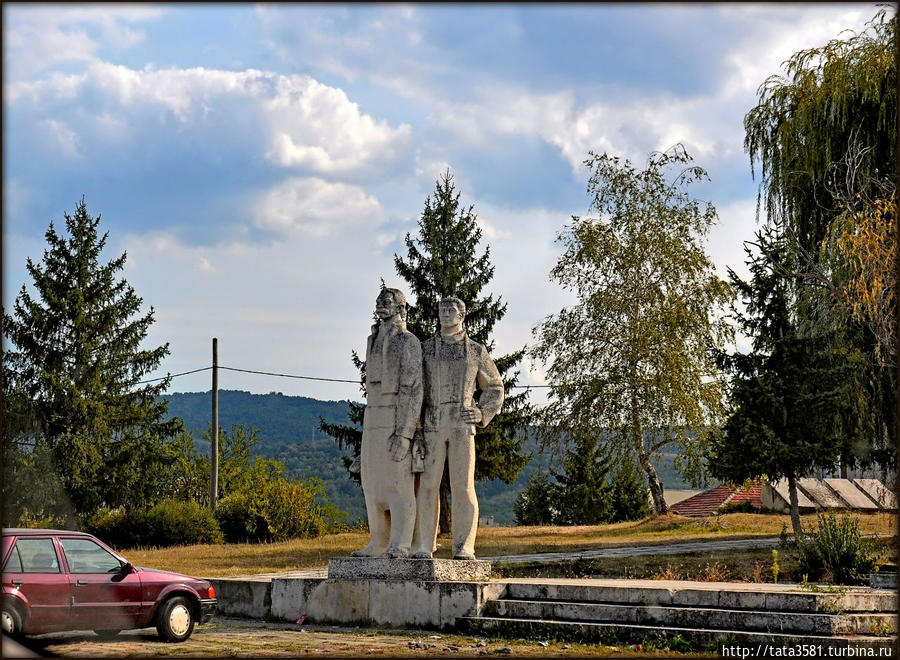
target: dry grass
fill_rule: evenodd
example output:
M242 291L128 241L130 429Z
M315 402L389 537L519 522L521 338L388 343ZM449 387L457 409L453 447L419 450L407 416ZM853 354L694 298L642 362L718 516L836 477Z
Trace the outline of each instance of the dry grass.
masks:
M742 513L734 513L711 518L699 519L670 515L638 521L592 526L552 527L496 527L479 529L476 546L477 556L494 556L543 552L566 552L606 547L667 544L681 541L746 538L779 535L784 525L790 526L789 516ZM298 539L280 543L189 546L159 549L134 549L123 552L127 558L138 565L209 577L220 577L326 567L329 557L344 556L368 543L368 533L354 531L328 535L313 539ZM893 537L897 532L897 518L893 513L859 514L861 533ZM450 538L442 534L436 557L449 557ZM815 527L816 515L807 515L803 521L806 528ZM719 560L705 554L705 560Z

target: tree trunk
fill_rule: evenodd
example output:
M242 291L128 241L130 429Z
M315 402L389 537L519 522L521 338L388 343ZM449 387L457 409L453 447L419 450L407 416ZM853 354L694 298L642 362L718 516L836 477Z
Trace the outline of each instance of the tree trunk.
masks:
M450 485L449 484L449 471L447 462L445 462L444 471L441 481L439 499L440 497L439 520L439 526L438 524L439 533L446 534L451 533L451 529L452 513L449 504Z
M656 515L663 515L668 513L668 507L664 498L664 489L663 484L660 480L657 472L651 463L649 455L641 452L640 457L640 462L643 469L647 476L650 492L653 502L654 511Z
M669 512L665 502L663 485L659 478L657 473L650 460L650 453L644 449L642 428L638 415L638 404L636 392L632 389L631 399L632 435L632 441L640 464L648 479L648 484L653 504L653 508L656 515L664 515Z
M799 512L798 495L796 480L793 474L787 475L790 504L790 513L791 521L795 537L798 542L801 540L802 529L800 516Z

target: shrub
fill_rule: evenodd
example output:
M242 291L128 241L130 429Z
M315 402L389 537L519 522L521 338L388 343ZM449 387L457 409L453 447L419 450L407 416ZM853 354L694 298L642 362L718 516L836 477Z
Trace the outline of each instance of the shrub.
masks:
M233 543L270 541L271 537L268 522L255 501L247 493L237 493L227 496L218 501L215 516L226 542Z
M862 538L859 531L859 518L847 515L838 519L833 512L818 514L818 526L816 531L799 539L797 544L800 562L800 571L812 578L824 577L840 584L859 584L866 581L869 573L874 570L878 557L872 540Z
M161 547L177 545L189 545L205 543L221 543L225 539L211 510L192 501L188 502L168 499L161 501L146 512L145 521L148 537L143 545L151 545Z
M315 479L310 479L300 482L280 478L267 483L261 496L263 504L263 514L268 524L268 531L272 539L278 541L300 537L316 537L332 529L332 521L339 515L336 509L327 502L322 481ZM321 504L316 498L321 496Z
M141 544L138 532L140 527L135 524L133 518L120 507L116 509L101 509L81 521L80 529L92 534L111 547L118 549L133 547ZM136 512L139 517L143 517L142 512Z
M203 543L222 543L223 536L211 511L195 502L186 502L174 500L163 500L151 508L126 511L122 508L110 510L100 510L82 521L81 528L97 537L112 547L119 549L137 547L162 547Z
M744 500L737 502L729 502L719 507L716 512L717 514L740 513L766 513L766 510L756 506L749 500Z

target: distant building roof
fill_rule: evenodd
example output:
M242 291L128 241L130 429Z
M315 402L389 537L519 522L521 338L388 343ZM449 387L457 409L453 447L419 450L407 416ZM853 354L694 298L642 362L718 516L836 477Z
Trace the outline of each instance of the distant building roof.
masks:
M719 508L728 503L748 501L754 506L762 508L762 502L760 498L761 484L755 483L750 489L746 490L726 485L719 485L675 504L670 507L671 512L688 517L704 517L715 515Z

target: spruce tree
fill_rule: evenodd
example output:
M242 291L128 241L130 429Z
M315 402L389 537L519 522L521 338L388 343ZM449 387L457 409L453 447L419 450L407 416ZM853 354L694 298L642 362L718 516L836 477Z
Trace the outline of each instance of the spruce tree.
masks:
M482 236L472 205L463 208L449 169L437 181L433 195L427 198L418 224L419 230L416 236L406 235L407 256L394 255L397 274L410 285L407 326L422 342L439 332L438 303L446 296L457 296L466 304L465 328L471 339L484 345L492 356L504 383L506 397L501 411L486 428L477 429L475 479L480 480L499 479L511 485L531 456L522 452L525 428L530 414L527 391L511 393L520 373L515 368L524 355L524 348L503 356L493 356L494 343L490 334L506 312L506 305L500 297L481 293L494 277L489 245L477 255ZM441 531L449 531L447 498L449 488L446 469L441 498Z
M779 274L776 265L788 261L792 248L778 228L768 227L757 234L756 252L746 246L751 279L745 282L730 270L730 277L743 302L744 310L732 308L744 334L754 341L750 353L718 351L719 365L731 374L728 414L721 433L713 437L707 461L713 476L735 483L763 477L787 480L790 496L792 526L798 539L802 531L798 505L797 480L818 469L833 470L849 446L865 442L872 429L867 398L858 396L866 373L863 353L853 346L834 342L828 334L811 334L802 327L802 315L796 311L797 284Z
M72 216L64 214L67 236L58 234L52 222L45 235L47 245L40 263L27 259L27 271L32 280L35 296L23 285L15 301L12 314L3 313L4 335L13 345L4 354L4 392L15 392L27 400L34 423L35 456L50 456L70 504L68 514L89 514L101 506L144 504L161 496L165 441L177 431L181 421L167 420L167 403L159 398L170 379L144 384L138 384L169 353L168 344L153 348L141 348L154 318L153 308L141 314L142 300L125 280L117 277L127 261L125 253L104 264L101 258L108 234L98 235L99 215L92 219L82 198ZM31 488L31 484L14 482L4 489ZM7 411L7 400L4 396L4 418Z

